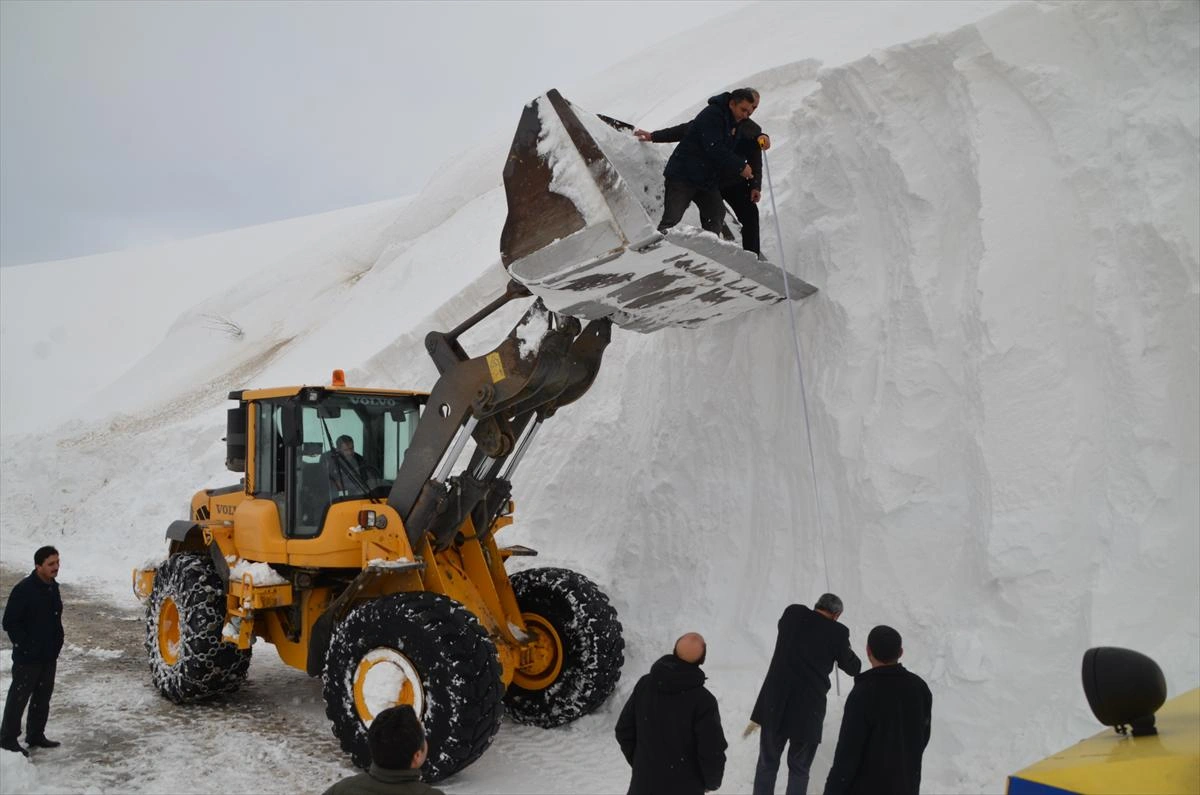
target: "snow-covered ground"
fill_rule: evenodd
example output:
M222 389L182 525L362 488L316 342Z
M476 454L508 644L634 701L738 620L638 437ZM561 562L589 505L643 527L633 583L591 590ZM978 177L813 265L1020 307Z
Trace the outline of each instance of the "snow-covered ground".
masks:
M1079 686L1079 659L1090 645L1131 646L1159 661L1171 696L1200 685L1200 103L1200 3L1168 2L850 4L770 2L685 33L578 86L558 86L576 105L652 128L688 118L719 88L751 84L764 94L756 119L771 135L770 165L784 238L781 252L769 211L763 222L766 252L821 291L796 306L816 468L812 473L787 311L782 305L701 329L615 334L592 392L549 421L516 477L517 521L503 540L539 548L538 564L574 567L601 583L621 615L627 640L624 676L613 699L593 716L551 732L506 723L484 758L443 785L449 793L623 792L629 779L611 727L636 678L685 630L709 638L708 672L731 745L723 792L749 791L756 746L740 737L771 651L779 612L829 589L841 595L856 648L874 624L889 623L905 636L905 664L929 681L935 720L922 787L927 793L1002 792L1005 774L1097 730ZM315 683L258 645L246 690L218 707L169 708L128 658L140 653L129 569L163 552L162 534L196 489L234 481L223 468L226 395L229 389L325 381L338 366L357 384L428 389L437 375L421 344L427 330L454 326L501 289L498 241L506 210L500 176L509 140L488 140L453 162L416 197L133 252L0 270L0 563L24 570L38 544L58 545L69 610L111 614L112 637L70 631L49 731L66 745L26 760L0 753L3 792L215 791L318 792L349 769L330 736ZM831 699L811 788L824 784L848 680ZM514 320L506 314L469 334L467 350L493 345ZM72 753L127 725L112 755Z

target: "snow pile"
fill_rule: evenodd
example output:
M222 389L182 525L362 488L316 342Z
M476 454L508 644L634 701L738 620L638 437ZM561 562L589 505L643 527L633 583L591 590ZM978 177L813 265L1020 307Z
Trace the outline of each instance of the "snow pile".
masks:
M272 568L270 564L262 562L254 562L232 556L226 556L229 564L229 581L244 582L249 578L249 582L256 587L265 587L286 584L287 580Z
M613 70L567 98L650 129L689 118L722 83L763 91L756 119L773 138L769 161L784 238L782 251L765 216L764 252L822 290L797 306L816 474L813 478L787 311L782 305L697 330L615 335L592 392L546 423L515 476L516 522L500 539L541 550L535 565L574 568L609 593L625 627L626 665L614 700L554 737L561 751L547 768L543 731L505 724L492 750L445 787L452 792L621 791L628 781L610 729L637 677L685 631L700 630L710 642L707 669L731 741L725 791L748 790L756 746L739 739L774 643L775 622L786 604L838 592L857 650L874 624L889 623L904 635L904 664L927 679L934 694L933 739L924 759L927 792L1001 791L1005 774L1098 730L1079 688L1079 658L1090 645L1128 645L1159 661L1172 696L1200 683L1200 316L1199 5L1193 2L1019 4L967 27L860 56L868 49L944 27L948 15L915 30L850 13L819 4L762 4L738 18L762 37L752 56L732 50L719 79L699 43L729 39L727 22ZM87 419L34 435L33 407L5 416L0 513L4 562L25 568L34 547L48 540L60 546L64 582L96 576L127 600L130 567L153 552L196 488L235 481L222 464L227 389L324 380L332 367L347 367L351 383L428 389L437 375L420 345L428 328L451 328L500 292L505 280L495 251L506 208L498 180L507 141L466 157L412 203L373 217L354 236L259 267L179 308L175 323L129 323L161 341L137 360L90 348L44 350L61 386L26 379L30 329L44 329L58 294L32 290L32 269L3 270L5 411L14 389L74 388L91 407ZM510 307L462 340L472 354L496 345L524 307ZM834 692L813 774L814 790L828 772L841 706ZM94 304L74 308L96 338L121 323ZM213 313L239 324L239 338L203 326ZM83 380L74 375L75 356L96 358ZM17 330L8 313L19 301L30 305ZM825 70L806 58L835 58Z

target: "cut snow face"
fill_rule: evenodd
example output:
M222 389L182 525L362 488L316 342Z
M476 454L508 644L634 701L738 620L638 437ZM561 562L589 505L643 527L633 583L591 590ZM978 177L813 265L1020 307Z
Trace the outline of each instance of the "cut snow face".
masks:
M753 47L713 60L729 23L686 34L571 95L573 100L649 128L688 120L717 88L749 83L764 93L755 118L767 132L786 263L822 290L796 307L816 470L813 480L787 312L772 308L692 331L614 335L592 391L544 424L513 482L517 512L500 541L539 549L538 564L582 570L608 593L624 627L626 664L614 698L565 730L503 724L490 751L444 786L450 793L612 793L628 788L628 768L611 737L616 715L640 675L687 630L707 637L706 673L730 742L723 790L749 791L758 743L739 739L768 663L781 610L835 591L859 656L872 625L894 626L904 638L904 663L933 690L933 729L921 776L927 792L1001 792L1007 774L1099 731L1079 684L1080 657L1091 645L1138 649L1162 665L1171 697L1200 682L1200 494L1200 228L1200 101L1197 3L1026 3L960 29L964 3L880 5L869 20L856 4L760 3L739 12L738 23L760 34ZM358 224L321 257L229 259L225 285L247 332L240 342L189 322L214 307L161 288L179 323L82 296L62 312L63 285L97 264L91 298L162 266L131 255L116 270L85 260L33 279L34 266L2 269L5 408L14 388L36 395L64 382L100 414L49 430L4 416L0 454L0 559L27 574L34 549L49 541L61 551L64 594L93 586L117 606L69 600L68 641L81 649L124 650L117 659L65 650L51 707L50 736L68 745L24 758L0 753L6 792L195 792L244 788L250 759L255 792L317 792L352 769L328 727L320 682L284 666L261 643L241 691L182 713L149 687L141 620L103 619L134 610L129 570L165 549L164 532L197 488L234 483L223 462L227 389L309 382L345 365L353 383L421 389L437 377L421 344L427 330L451 328L504 289L495 243L507 211L498 180L506 142L489 153L467 152L453 172L382 223ZM811 779L816 790L827 775L849 680L834 684ZM17 338L63 325L32 372ZM472 329L491 348L515 323L511 316ZM292 339L277 357L244 355L277 344L280 328ZM809 56L826 58L823 70L789 65ZM127 332L155 349L121 347ZM10 654L0 655L3 697ZM69 344L86 332L97 345ZM773 259L780 243L763 234Z

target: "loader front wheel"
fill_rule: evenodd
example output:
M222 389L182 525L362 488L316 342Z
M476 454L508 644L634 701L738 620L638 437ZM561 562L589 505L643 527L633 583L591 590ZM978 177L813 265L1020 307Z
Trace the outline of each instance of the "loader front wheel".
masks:
M145 646L149 659L153 683L162 695L176 703L191 703L238 689L246 677L252 650L240 650L235 645L222 641L221 634L226 612L225 588L211 560L206 555L182 553L171 556L158 567L147 606Z
M430 749L423 769L426 781L438 781L473 763L488 747L498 729L502 708L503 686L495 646L473 615L458 602L438 594L417 591L372 599L355 608L336 628L330 641L323 681L327 715L342 747L361 768L371 764L366 732L374 717L388 707L409 703L423 721Z
M596 709L614 691L624 661L622 629L615 610L603 592L591 580L576 572L557 568L539 568L515 572L510 580L530 638L522 654L523 665L517 669L505 698L505 704L511 717L520 722L548 728L566 724Z

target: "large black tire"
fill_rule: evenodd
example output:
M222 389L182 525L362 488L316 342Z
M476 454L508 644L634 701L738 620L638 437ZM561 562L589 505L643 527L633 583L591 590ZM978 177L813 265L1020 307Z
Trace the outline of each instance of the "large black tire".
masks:
M473 615L459 603L443 595L415 591L374 599L354 609L336 628L332 636L324 670L324 697L333 732L356 765L365 768L371 763L366 728L377 713L397 703L411 703L424 723L429 747L427 760L422 768L427 781L438 781L464 768L484 754L498 729L502 712L503 684L495 646Z
M548 728L566 724L596 709L611 695L618 681L624 661L622 627L606 595L589 579L573 571L556 568L538 568L516 572L510 578L520 609L530 631L543 637L552 652L541 656L546 661L530 670L519 669L505 696L505 704L511 717L520 722Z
M145 646L148 655L153 683L162 695L176 703L191 703L236 690L246 678L252 650L242 650L220 639L226 613L225 588L211 560L205 554L181 553L170 557L158 567L147 607Z

